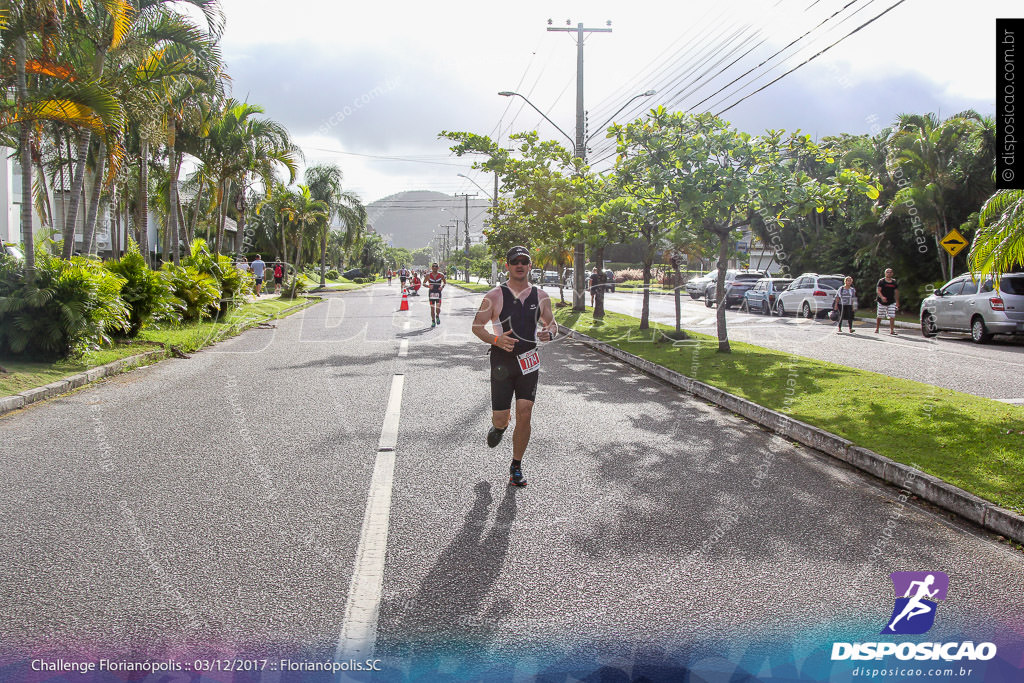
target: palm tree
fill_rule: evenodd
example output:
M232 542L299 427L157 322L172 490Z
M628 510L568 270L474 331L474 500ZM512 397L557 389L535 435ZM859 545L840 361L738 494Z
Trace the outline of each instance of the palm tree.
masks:
M112 100L97 85L78 78L72 69L49 54L49 45L62 27L62 22L70 15L77 16L83 9L83 0L1 0L0 5L0 43L3 47L2 71L5 89L10 86L8 80L13 80L15 103L13 107L0 109L0 130L12 124L17 124L19 159L22 175L21 234L26 254L26 267L30 280L33 276L35 262L32 220L32 129L37 121L52 120L91 130L102 130L115 116ZM130 9L120 0L101 0L100 6L109 13L115 23L124 18ZM8 63L15 65L13 74L7 72ZM28 78L30 74L36 77L31 89ZM13 56L9 55L11 44L15 47Z
M286 220L287 230L290 234L295 256L293 263L295 274L290 290L289 297L294 298L303 265L302 256L303 251L302 246L304 241L319 234L329 222L330 214L330 209L327 203L312 197L309 187L305 185L299 185L299 192L289 192L280 212Z
M216 178L217 230L214 252L220 254L223 244L224 223L232 182L237 186L239 219L238 234L243 232L249 182L255 178L261 180L266 188L272 186L277 166L283 166L289 171L289 185L294 179L301 152L290 140L287 130L278 122L268 119L260 119L255 116L264 112L262 107L229 99L225 104L224 109L211 126L205 163L210 166L208 173Z
M970 269L984 274L992 273L999 274L1024 266L1024 190L1000 190L990 197L981 210L980 227L974 238L969 257Z
M306 182L312 197L326 203L329 208L330 216L338 218L344 226L343 237L343 247L348 250L359 238L365 226L367 211L356 194L342 190L341 183L343 176L341 169L335 165L317 165L307 169L305 174ZM320 287L326 287L326 268L328 235L330 231L329 222L324 224L320 237Z
M218 0L103 0L100 7L84 5L78 24L82 41L90 43L92 47L85 65L89 80L100 82L109 68L123 77L128 64L136 69L126 71L140 82L121 94L134 94L137 103L147 97L144 86L151 86L170 71L186 72L193 56L209 52L222 27L222 15ZM68 259L73 249L74 229L85 180L86 163L91 142L91 131L87 130L80 135L76 169L72 180L71 199L64 227L64 256ZM181 3L199 8L206 16L209 31L202 31L188 16L168 7L172 3ZM148 161L149 135L142 135L142 164ZM145 209L139 218L145 233ZM148 256L148 247L141 245L144 255ZM102 175L102 168L100 164L97 182Z
M981 165L967 161L984 151L977 148L990 144L986 120L972 109L941 120L934 114L900 116L889 140L889 160L890 174L900 187L881 216L883 223L895 213L917 215L933 237L943 279L948 279L949 273L939 242L949 230L959 224L956 214L957 205L963 203L962 188L971 187L978 196L974 198L974 206L992 190L987 181L994 161Z

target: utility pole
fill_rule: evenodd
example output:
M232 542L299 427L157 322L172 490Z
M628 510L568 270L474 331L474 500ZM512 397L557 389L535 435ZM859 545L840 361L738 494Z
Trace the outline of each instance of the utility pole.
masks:
M584 54L583 50L585 33L610 33L612 28L585 28L583 23L578 23L576 28L547 26L547 32L577 32L577 90L576 113L576 135L574 156L585 162L586 158L584 92ZM573 310L582 312L585 308L585 291L584 278L585 258L584 245L582 241L578 241L575 245L574 252L574 267ZM609 27L612 22L608 21Z
M464 197L465 201L465 236L464 253L466 257L465 282L469 283L469 268L468 264L469 252L469 210L468 201L470 197L476 197L477 193L470 194L466 193L464 194L455 194L456 197Z

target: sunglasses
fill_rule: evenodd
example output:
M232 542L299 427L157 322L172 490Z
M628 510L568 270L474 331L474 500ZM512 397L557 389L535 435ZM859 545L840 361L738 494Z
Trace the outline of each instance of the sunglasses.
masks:
M529 258L521 257L523 258L516 258L508 262L511 265L529 265L531 262Z

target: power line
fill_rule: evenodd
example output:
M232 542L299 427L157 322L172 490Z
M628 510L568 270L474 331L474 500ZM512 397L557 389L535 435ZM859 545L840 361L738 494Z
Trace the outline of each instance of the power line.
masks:
M745 96L717 113L716 116L719 116L755 94L762 91L766 88L810 62L826 52L847 38L858 32L897 7L907 1L905 0L898 0L897 2L882 12L830 45L775 79L763 86Z
M737 82L769 62L816 31L821 29L821 27L851 6L857 3L860 0L851 0L820 22L815 26L798 37L757 65L734 79L689 108L696 109L706 102L712 99ZM729 95L734 94L762 76L757 76L749 82Z

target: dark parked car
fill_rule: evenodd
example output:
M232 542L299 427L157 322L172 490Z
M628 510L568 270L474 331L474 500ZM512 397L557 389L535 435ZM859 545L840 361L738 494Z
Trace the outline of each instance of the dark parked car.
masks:
M744 300L741 306L744 312L756 312L768 315L773 315L777 294L789 286L793 282L792 278L769 278L759 279L753 286L744 293Z
M342 274L344 278L348 279L352 279L360 277L363 277L363 271L359 268L354 268L346 271Z
M766 277L766 273L761 271L741 270L726 270L725 283L725 297L724 306L727 310L733 305L738 305L743 299L743 293L759 279ZM717 284L717 270L706 286L704 294L706 306L710 308L716 304Z

